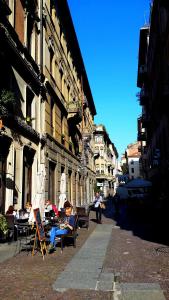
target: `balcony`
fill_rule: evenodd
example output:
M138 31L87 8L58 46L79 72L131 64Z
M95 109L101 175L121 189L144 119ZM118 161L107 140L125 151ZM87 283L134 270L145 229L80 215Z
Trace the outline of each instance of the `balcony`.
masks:
M40 136L40 134L29 125L25 122L25 120L20 117L10 113L8 109L2 105L0 105L0 113L2 117L4 125L8 127L8 128L15 129L15 136L20 135L20 134L29 139L37 144L40 142L44 143L43 138L42 141L41 142Z
M149 121L149 120L146 114L142 114L141 118L142 128L147 128Z
M81 106L79 101L73 101L68 103L68 120L69 122L73 122L75 124L79 124L82 120L82 106Z
M37 145L40 141L40 134L29 125L22 119L19 117L14 117L13 123L15 127L15 129L17 129L20 134L21 134L32 141L34 141Z
M148 92L144 90L146 89L142 88L139 94L139 97L140 105L146 105L147 102L149 97L148 96Z
M107 176L104 172L105 171L97 171L96 174L96 178L100 179L104 179L108 177Z
M137 140L140 141L146 141L147 140L146 133L147 132L139 132L138 135Z
M143 83L146 81L147 77L147 68L146 64L143 64L139 66L138 72L138 76L137 83L138 87L142 87Z

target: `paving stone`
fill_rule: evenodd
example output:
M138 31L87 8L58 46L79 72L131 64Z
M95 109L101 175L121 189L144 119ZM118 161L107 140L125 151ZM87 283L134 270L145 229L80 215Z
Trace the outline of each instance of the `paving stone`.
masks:
M169 300L169 249L168 244L163 243L156 235L157 229L164 235L165 228L152 228L149 224L144 223L144 217L142 224L131 220L127 217L121 214L115 221L111 217L107 217L104 211L103 224L99 225L90 220L89 230L83 229L78 230L77 247L65 247L62 255L58 244L56 251L52 254L45 257L44 262L39 252L33 257L25 251L13 257L11 245L7 245L0 244L0 268L1 272L0 299L5 300L90 300L108 300L113 299L111 288L113 274L121 273L116 287L121 286L122 293L116 295L116 300ZM70 272L73 267L72 283L77 280L78 288L65 289L65 285L71 280L65 276L63 279L65 280L63 289L54 290L52 284L63 277L63 270ZM75 264L71 259L76 256L79 267L75 270ZM110 233L109 243L104 247L105 240ZM85 286L81 286L82 276L86 283ZM90 218L94 218L95 214L91 212ZM97 233L93 233L96 227L98 228ZM93 236L93 242L89 241L91 236ZM90 257L88 253L88 248L90 248ZM124 252L128 252L128 255L123 255ZM111 224L111 228L106 226ZM92 267L88 273L90 265ZM106 232L108 227L110 231ZM99 239L100 234L103 236ZM94 244L95 248L91 248ZM125 243L129 241L132 243Z
M16 242L10 242L12 243L8 243L0 244L0 263L7 259L8 259L14 256L18 253L18 243Z
M101 229L98 225L83 246L79 251L73 258L69 263L64 271L60 275L54 283L53 286L54 290L59 291L64 291L69 288L74 289L93 289L93 290L97 289L98 282L100 282L99 276L102 271L102 267L110 237L112 229L111 225L105 225ZM103 239L102 237L105 230L106 232ZM99 285L99 289L101 289L101 283ZM101 256L98 256L97 253L101 254ZM83 259L84 256L87 259ZM95 251L92 250L95 249Z
M112 291L113 289L114 274L112 273L103 273L103 271L100 275L99 280L98 278L97 290L106 291Z
M54 290L58 291L72 289L79 289L86 290L90 289L95 290L96 288L97 277L98 277L96 272L90 272L86 271L86 272L64 272L61 277L58 277L56 281L53 285Z
M165 298L163 292L160 287L159 284L151 283L128 283L124 284L120 284L117 289L121 292L118 297L118 300L165 300Z

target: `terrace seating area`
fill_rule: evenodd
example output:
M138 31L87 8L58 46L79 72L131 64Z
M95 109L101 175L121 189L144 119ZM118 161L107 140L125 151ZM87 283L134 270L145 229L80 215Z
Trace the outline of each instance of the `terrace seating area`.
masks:
M11 243L15 241L18 247L18 254L24 250L28 253L32 252L33 246L38 251L40 248L41 241L38 235L36 222L30 223L28 222L28 218L16 218L16 214L15 216L11 214L12 215L4 215L6 221L7 227L6 233L3 237L3 242L9 242ZM57 242L57 246L61 248L61 253L63 253L65 246L71 246L76 247L76 240L79 234L78 229L83 228L89 228L89 211L90 213L89 207L85 207L81 206L74 209L74 214L75 222L73 230L69 230L67 234L62 234L56 237ZM52 227L57 227L61 228L64 222L65 215L65 211L59 211L59 216L55 217L48 213L45 213L45 218L41 221L41 225L44 231L45 236L44 240L46 245L46 249L48 249L49 239L50 235L50 231ZM0 239L0 242L2 242L2 239ZM82 234L82 231L79 233Z

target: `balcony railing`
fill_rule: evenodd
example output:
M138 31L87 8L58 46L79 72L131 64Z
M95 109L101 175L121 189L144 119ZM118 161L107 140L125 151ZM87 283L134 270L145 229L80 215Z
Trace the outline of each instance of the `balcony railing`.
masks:
M140 141L146 141L147 140L146 133L147 132L139 132L138 135L137 140Z
M98 172L96 174L96 178L107 178L107 175L103 172L104 173Z
M147 77L147 68L146 64L142 64L144 65L140 65L138 71L138 86L141 87L145 81Z
M149 121L149 119L146 114L142 114L141 118L142 128L147 128Z
M20 117L15 115L14 115L7 110L3 105L0 105L0 114L3 120L4 125L12 129L15 129L15 134L22 135L27 138L33 141L37 144L40 142L40 134L30 126L26 123L27 122ZM42 137L42 144L44 144L44 140Z
M71 101L73 102L69 102L68 105L68 120L70 120L75 123L77 124L81 122L82 120L82 106L81 106L79 101Z
M139 95L140 105L145 105L148 99L148 92L143 88L142 88Z

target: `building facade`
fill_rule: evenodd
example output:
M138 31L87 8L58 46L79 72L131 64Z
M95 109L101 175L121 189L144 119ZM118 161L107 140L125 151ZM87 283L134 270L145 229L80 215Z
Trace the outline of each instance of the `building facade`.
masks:
M41 76L39 67L40 59L40 45L39 26L38 3L35 1L4 1L0 0L0 70L2 79L0 85L0 117L1 121L0 142L0 205L2 211L6 211L9 205L14 204L17 209L24 207L27 201L35 201L41 191L37 187L38 174L41 162L40 155L40 149L44 147L44 142L41 133L42 120L40 115L41 105L41 100L44 96L45 90L41 82Z
M114 145L111 141L107 132L104 125L100 124L102 125L95 125L94 130L94 140L95 146L94 151L95 155L96 177L96 185L98 190L99 188L102 193L103 193L104 197L107 197L110 193L110 195L114 195L116 189L118 178L117 180L118 166L118 154L116 149Z
M16 209L23 208L28 200L35 207L43 205L45 199L51 199L53 203L59 204L59 197L63 193L74 206L90 202L93 197L93 192L95 180L95 173L92 138L94 116L96 112L83 61L66 0L42 0L24 1L0 0L0 62L1 68L0 99L0 206L2 211L6 211L9 205L15 204ZM64 186L62 181L64 177Z
M47 100L45 103L45 131L47 139L47 143L45 147L46 167L47 176L46 185L46 197L53 199L57 199L57 205L61 192L61 178L65 173L65 191L67 199L75 206L90 202L93 196L93 190L95 178L94 160L92 154L92 147L91 142L94 116L96 112L90 88L75 32L67 3L67 1L44 1L43 14L44 18L43 35L43 47L44 51L43 62L43 73L45 76L45 85L47 89Z
M125 152L126 161L128 172L128 179L130 180L134 179L139 178L141 174L140 173L140 151L139 153L140 142L134 142L136 143L129 144Z
M137 86L141 88L140 95L140 104L142 107L142 117L138 120L139 124L138 138L141 142L142 173L144 177L150 179L153 183L155 198L161 199L159 197L163 194L167 200L168 191L169 167L169 116L167 102L169 98L169 74L168 69L169 55L169 5L168 1L160 1L154 0L151 5L150 20L150 25L141 28L140 33L139 54Z

